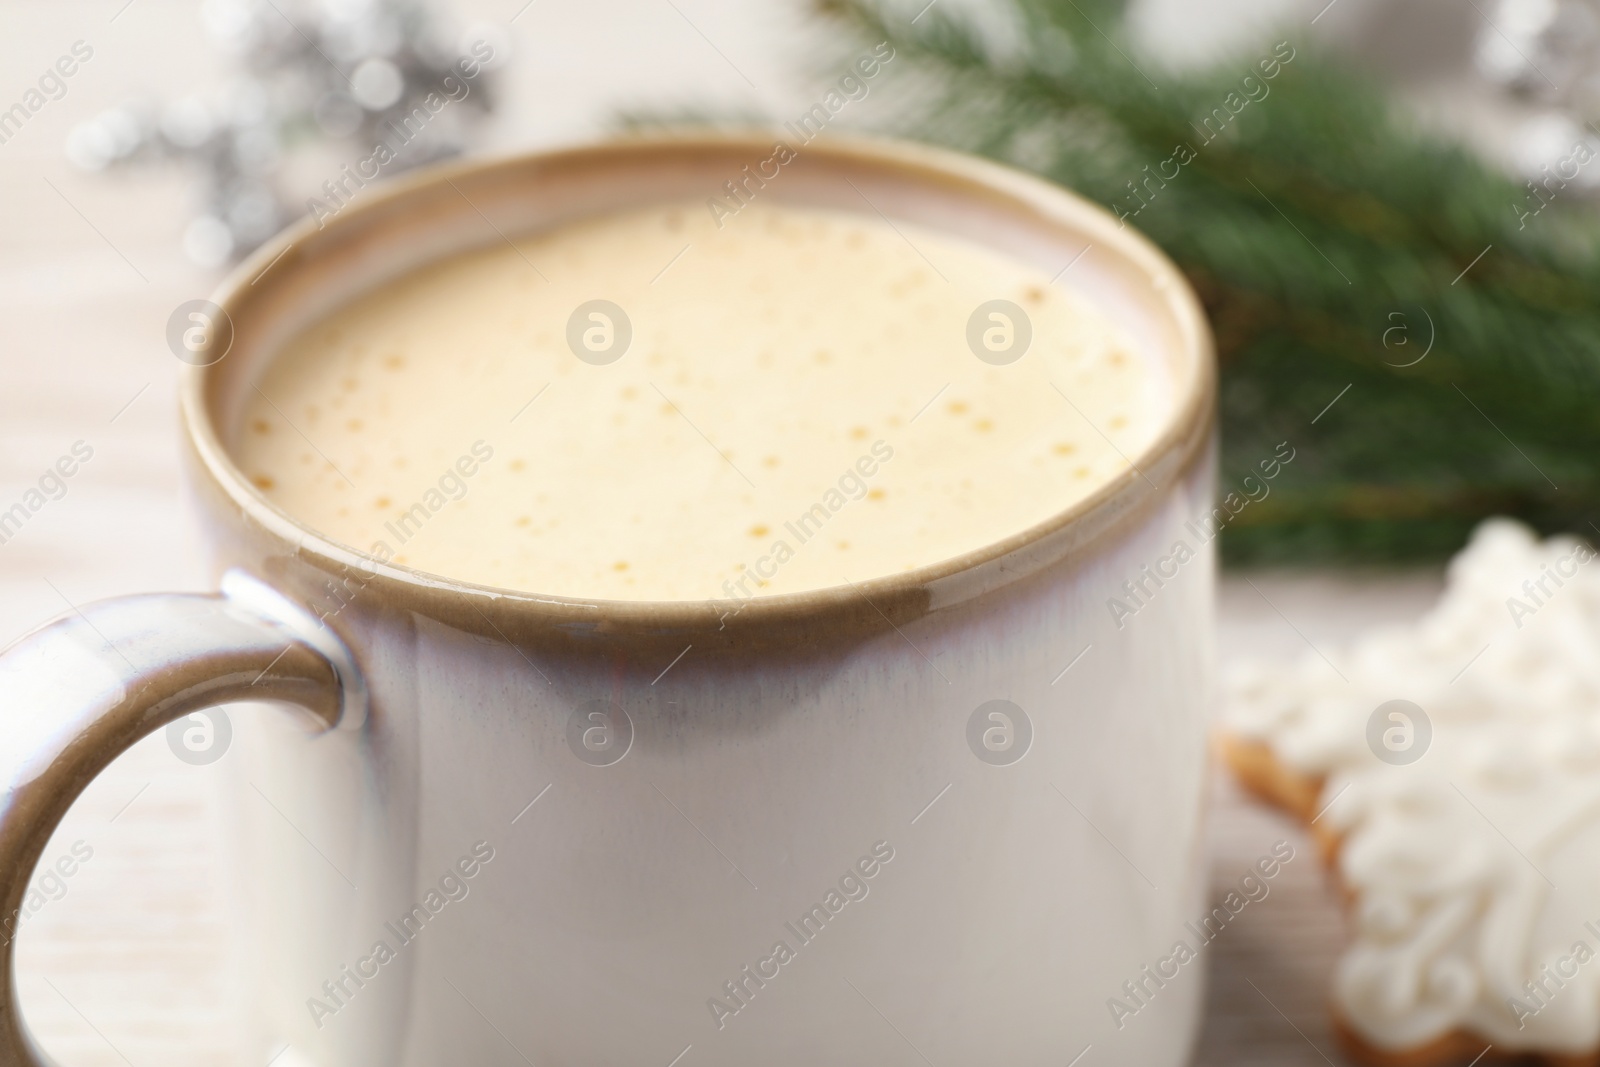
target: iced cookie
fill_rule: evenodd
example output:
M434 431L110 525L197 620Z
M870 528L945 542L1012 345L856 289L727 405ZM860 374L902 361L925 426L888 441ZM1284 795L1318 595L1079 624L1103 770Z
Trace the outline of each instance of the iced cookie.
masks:
M1310 822L1350 898L1352 938L1333 976L1331 1000L1340 1030L1353 1052L1365 1062L1413 1067L1533 1053L1554 1064L1600 1064L1600 568L1589 545L1568 537L1539 542L1521 525L1498 519L1484 524L1449 568L1448 586L1438 605L1416 624L1373 631L1345 650L1322 646L1294 663L1250 663L1228 673L1222 752L1245 785Z

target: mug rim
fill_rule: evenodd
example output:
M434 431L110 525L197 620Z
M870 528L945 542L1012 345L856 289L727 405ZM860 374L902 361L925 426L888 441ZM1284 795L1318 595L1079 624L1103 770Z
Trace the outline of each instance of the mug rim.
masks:
M804 147L804 155L839 164L877 165L970 195L983 194L1088 238L1096 250L1115 255L1143 279L1179 331L1179 351L1167 352L1173 392L1158 433L1121 472L1091 493L1039 522L951 557L895 573L795 592L727 599L627 600L562 596L474 583L399 564L343 544L280 508L247 478L222 443L209 401L220 363L183 367L179 385L180 417L191 452L232 509L265 533L281 552L335 574L356 572L383 585L390 601L432 617L454 616L465 629L487 633L470 616L476 614L503 638L491 614L515 633L550 625L666 635L706 633L708 625L729 636L772 628L812 634L888 626L967 599L1079 554L1154 506L1207 451L1214 432L1216 380L1214 341L1198 297L1181 271L1148 238L1077 193L1033 175L966 153L898 139L830 134ZM381 184L322 225L307 216L266 242L228 273L209 299L231 317L254 285L281 259L331 230L355 227L375 213L479 174L596 162L625 167L692 151L769 150L778 130L671 128L599 139L569 147L503 154L422 167ZM1154 469L1171 479L1159 487L1147 475ZM471 613L452 610L464 599Z

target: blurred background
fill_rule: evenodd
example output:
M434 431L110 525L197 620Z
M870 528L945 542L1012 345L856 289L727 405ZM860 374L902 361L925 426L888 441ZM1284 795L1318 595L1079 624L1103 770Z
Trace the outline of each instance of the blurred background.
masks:
M0 531L0 644L81 602L139 590L204 588L209 580L181 502L169 316L315 199L478 42L493 56L383 174L437 159L550 146L666 120L783 123L817 104L864 46L891 40L896 58L838 125L964 147L1047 175L1106 205L1164 246L1194 280L1215 321L1223 364L1223 494L1284 440L1298 456L1267 497L1240 508L1221 541L1234 570L1223 586L1222 654L1300 653L1306 641L1338 642L1377 621L1415 617L1438 592L1442 563L1485 515L1513 514L1547 530L1591 531L1600 479L1600 299L1595 200L1600 180L1600 0L942 0L889 3L675 0L0 0L0 508L22 499L61 455L93 454L19 529ZM64 1064L229 1063L226 922L212 786L229 762L186 763L155 736L94 783L46 854L94 853L29 920L21 937L24 1005L45 1044ZM1201 1062L1319 1063L1334 1052L1320 1006L1340 918L1316 871L1307 866L1219 956ZM1285 826L1243 806L1222 782L1215 851L1224 880ZM1279 990L1284 1019L1254 1000L1246 978Z

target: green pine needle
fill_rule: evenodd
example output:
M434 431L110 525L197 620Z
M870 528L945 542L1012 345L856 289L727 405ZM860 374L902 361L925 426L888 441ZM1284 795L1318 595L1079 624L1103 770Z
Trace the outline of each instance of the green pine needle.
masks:
M1600 223L1571 190L1552 185L1553 204L1524 219L1541 201L1458 146L1418 132L1369 81L1314 53L1303 34L1285 34L1273 67L1274 44L1204 72L1175 74L1140 58L1121 29L1120 4L1085 0L1019 0L1011 26L981 28L934 6L916 18L864 0L827 0L818 10L861 43L892 42L897 56L875 88L880 128L972 151L1034 170L1111 208L1160 244L1193 279L1214 321L1222 360L1223 490L1288 439L1299 454L1266 499L1246 509L1223 539L1229 558L1263 561L1389 560L1439 557L1458 548L1481 517L1512 512L1545 529L1589 530L1600 483Z

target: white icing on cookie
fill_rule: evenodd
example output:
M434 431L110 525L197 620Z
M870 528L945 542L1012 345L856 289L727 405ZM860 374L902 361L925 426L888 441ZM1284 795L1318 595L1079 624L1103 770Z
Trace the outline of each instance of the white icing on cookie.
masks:
M1353 898L1353 941L1339 964L1332 994L1341 1017L1372 1044L1391 1049L1413 1048L1455 1031L1470 1030L1502 1049L1579 1053L1600 1046L1600 570L1594 550L1571 537L1539 542L1521 525L1496 519L1483 525L1450 567L1447 590L1434 609L1414 625L1377 629L1343 651L1324 647L1294 663L1247 663L1227 672L1227 726L1235 736L1265 743L1289 770L1325 779L1319 818L1343 835L1338 869ZM1421 757L1403 766L1380 760L1369 742L1369 720L1379 705L1396 699L1414 702L1427 716L1433 735Z

